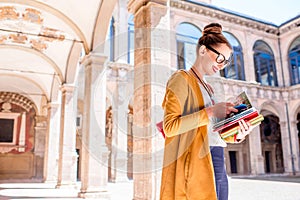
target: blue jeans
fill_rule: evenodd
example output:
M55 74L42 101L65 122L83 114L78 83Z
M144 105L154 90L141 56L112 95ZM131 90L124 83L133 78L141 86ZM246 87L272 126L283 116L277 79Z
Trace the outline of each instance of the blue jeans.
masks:
M214 170L215 177L216 191L218 199L219 200L228 200L228 180L226 171L225 167L224 156L224 147L212 146L210 148Z

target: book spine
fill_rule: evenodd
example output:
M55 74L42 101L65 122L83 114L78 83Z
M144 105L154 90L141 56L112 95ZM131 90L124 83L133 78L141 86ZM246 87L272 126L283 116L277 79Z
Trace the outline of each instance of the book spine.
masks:
M222 130L226 128L231 126L231 125L235 124L242 119L246 120L247 119L249 120L253 118L258 116L259 115L257 111L255 111L248 114L249 115L242 116L242 117L238 119L223 125L223 126L217 128L213 130L213 131L217 132Z
M232 128L227 131L224 132L219 135L223 138L226 138L233 135L238 133L239 126L236 126ZM249 121L252 126L256 126L259 125L264 118L263 115L260 115L250 120Z

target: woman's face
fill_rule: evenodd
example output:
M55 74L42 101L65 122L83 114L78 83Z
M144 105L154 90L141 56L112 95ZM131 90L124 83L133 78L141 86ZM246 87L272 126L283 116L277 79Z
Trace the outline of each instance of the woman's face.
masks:
M226 44L222 43L217 46L202 46L202 50L200 47L199 53L202 54L202 58L201 65L203 69L201 70L204 74L208 75L212 75L216 73L220 70L221 70L230 64L230 62L232 51Z

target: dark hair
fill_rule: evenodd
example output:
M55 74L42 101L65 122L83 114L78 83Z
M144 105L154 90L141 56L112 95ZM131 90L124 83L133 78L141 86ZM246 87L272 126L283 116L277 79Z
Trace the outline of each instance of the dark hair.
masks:
M216 23L211 23L207 25L206 25L203 30L202 36L199 38L197 48L197 53L201 45L210 46L215 46L219 44L220 43L225 43L231 50L232 48L232 47L229 42L222 33L222 27L220 24Z

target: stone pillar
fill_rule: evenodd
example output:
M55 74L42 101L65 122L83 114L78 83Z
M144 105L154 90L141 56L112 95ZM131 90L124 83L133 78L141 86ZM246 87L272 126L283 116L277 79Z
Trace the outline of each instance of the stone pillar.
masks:
M298 131L297 126L297 122L294 118L291 122L291 138L293 150L294 166L295 172L298 174L300 174L300 162L299 158L300 158L299 146Z
M84 102L83 125L82 131L81 172L81 188L78 196L82 198L87 198L110 199L110 197L107 191L108 171L107 165L108 163L108 150L105 143L106 95L106 74L104 64L106 57L99 55L95 53L91 53L83 59L82 63L85 67L85 87Z
M261 136L260 133L260 126L258 126L253 129L252 133L249 134L249 144L250 164L250 171L251 175L256 175L263 174L265 173L264 166L264 158L262 154ZM257 88L253 88L255 87L251 88L251 94L253 97L254 98L249 97L252 99L252 103L254 106L254 107L258 108L257 104L257 95L256 97L257 92Z
M291 155L289 139L288 126L287 122L285 121L280 121L281 137L282 147L284 171L286 173L292 173L292 163L291 159L292 159Z
M43 175L43 170L44 166L43 165L45 146L45 138L47 130L47 124L46 117L44 116L36 116L35 121L36 121L35 132L35 146L34 150L35 162L35 170L36 168L35 174L35 178L40 179L42 179Z
M112 147L110 157L111 163L110 161L111 176L110 181L117 182L128 181L127 174L127 128L126 130L127 123L127 119L126 121L128 110L128 92L130 95L131 88L128 88L128 74L129 66L124 64L119 64L111 66L114 81L114 86L113 84L114 91L112 91L112 114L113 118L112 137Z
M66 85L66 84L61 87L62 96L61 101L60 131L59 146L58 176L58 180L56 188L72 187L76 187L77 164L77 160L78 156L76 152L76 127L77 105L77 96L76 87L72 85Z
M288 102L290 101L288 92L283 92L282 94L285 103L281 104L284 105L282 109L283 116L281 120L280 118L281 137L283 156L284 168L284 172L291 174L295 173L299 168L296 156L299 152L295 152L298 145L295 143L299 140L297 140L297 129L295 123L293 123L294 120L290 113L292 113ZM295 126L295 128L292 127ZM292 120L291 122L289 121Z
M158 199L159 194L161 170L156 170L162 168L162 156L161 146L157 145L158 140L153 137L156 130L154 124L162 119L162 115L158 115L153 109L157 106L161 107L162 97L165 90L165 84L171 73L170 66L171 48L170 41L173 36L170 31L170 18L169 9L167 5L168 0L129 0L128 5L129 11L134 14L135 33L134 91L133 118L133 167L134 189L133 200L139 200Z
M45 141L45 149L44 164L43 181L46 182L57 182L58 168L59 146L59 142L60 120L60 104L56 103L49 103L47 109L48 107L48 112L47 120L48 124L46 136Z
M297 135L295 131L296 126L296 122L291 122L291 128L290 126L291 135L289 135L288 125L286 121L282 121L284 122L280 122L281 134L282 148L283 154L284 168L284 172L290 174L291 176L294 172L295 173L299 172L299 151L297 151L298 141ZM295 128L292 127L295 126Z
M260 131L259 127L256 127L249 135L249 142L250 160L250 171L251 175L256 175L263 174L265 173L264 166L264 158L262 154L262 150L261 141Z
M245 174L244 169L244 164L243 153L243 149L241 148L237 151L238 155L238 174Z

